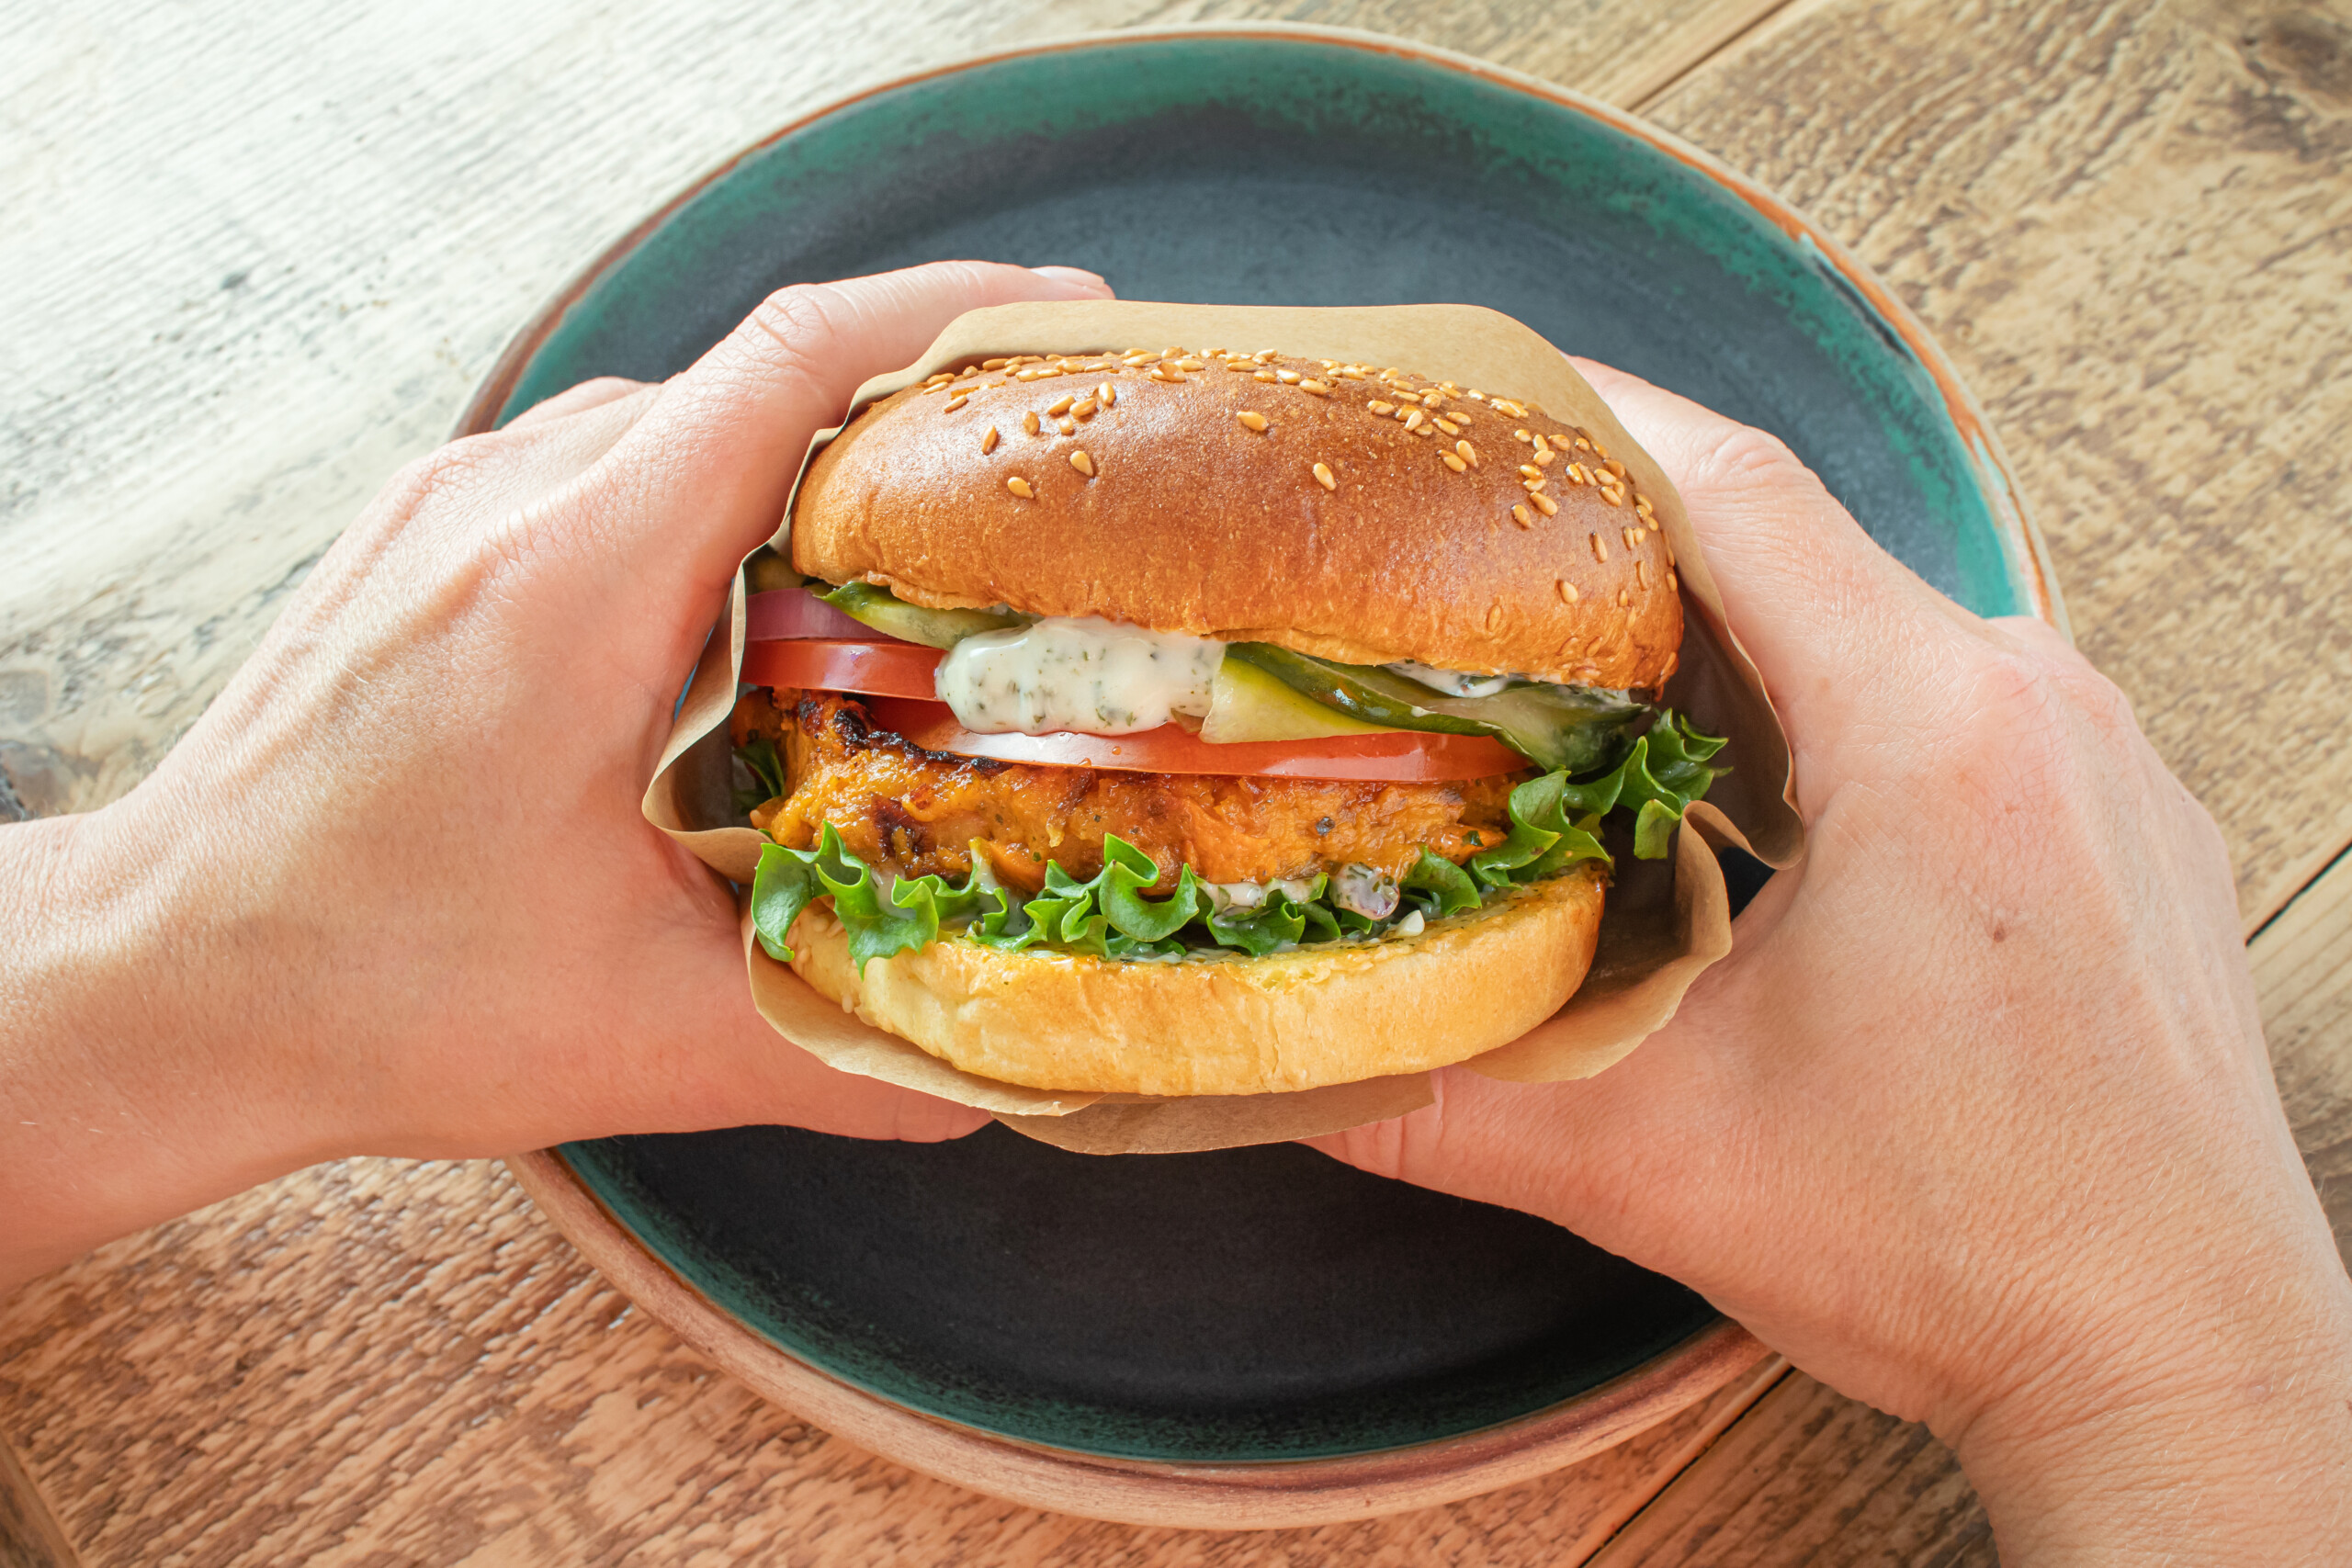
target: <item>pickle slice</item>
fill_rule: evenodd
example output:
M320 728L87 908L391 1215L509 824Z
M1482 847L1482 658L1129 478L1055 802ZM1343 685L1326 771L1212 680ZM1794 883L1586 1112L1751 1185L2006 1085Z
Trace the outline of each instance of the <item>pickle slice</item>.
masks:
M1032 617L1004 611L931 609L901 602L885 589L869 583L851 582L817 596L865 625L893 637L939 649L951 649L962 639L983 633L1027 625Z
M1521 751L1547 771L1564 769L1576 775L1613 767L1631 745L1631 733L1651 710L1622 692L1526 681L1489 697L1450 698L1403 677L1375 667L1343 665L1260 642L1229 645L1225 664L1247 663L1326 706L1378 728L1491 736Z
M1305 739L1348 734L1385 732L1397 728L1370 723L1319 702L1251 663L1229 657L1223 660L1212 682L1212 703L1199 730L1201 739L1217 744Z

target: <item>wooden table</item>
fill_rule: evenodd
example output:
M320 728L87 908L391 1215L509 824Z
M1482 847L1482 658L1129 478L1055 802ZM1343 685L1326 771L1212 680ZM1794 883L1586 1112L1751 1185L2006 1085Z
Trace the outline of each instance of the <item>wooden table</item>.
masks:
M1357 25L1461 49L1633 107L1783 191L1871 263L1948 345L2005 438L2051 543L2077 635L2228 835L2281 1090L2341 1237L2352 1236L2352 11L2252 3L1953 5L1951 0L1324 0L1294 6L1236 0L888 0L845 28L831 6L214 4L123 4L105 24L42 8L3 20L0 425L7 444L0 551L0 810L70 811L118 795L198 713L334 535L399 462L435 443L514 323L601 245L707 164L842 89L999 43L1093 27L1261 16ZM0 1564L734 1562L851 1563L1991 1563L1989 1531L1950 1453L1928 1436L1793 1374L1751 1387L1572 1471L1468 1503L1351 1526L1240 1536L1126 1528L1033 1512L907 1473L759 1402L634 1311L579 1261L497 1167L366 1160L314 1168L95 1253L0 1303Z

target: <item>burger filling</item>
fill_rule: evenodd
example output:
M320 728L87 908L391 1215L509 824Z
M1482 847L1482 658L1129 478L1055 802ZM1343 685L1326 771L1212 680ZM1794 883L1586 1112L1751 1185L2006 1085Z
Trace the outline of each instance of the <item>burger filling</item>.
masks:
M953 711L948 735L1172 737L1195 772L1023 761L928 747L886 723L876 698L813 684L752 689L740 699L731 727L750 821L768 838L753 886L752 915L763 946L782 960L793 920L814 901L829 900L858 963L946 939L1141 961L1235 951L1258 956L1315 942L1364 942L1414 933L1513 886L1611 860L1601 841L1605 815L1628 811L1637 856L1661 857L1682 809L1722 771L1707 764L1722 743L1623 694L1405 665L1378 669L1336 665L1261 644L1227 645L1094 620L1030 622L1003 612L912 613L867 587L831 594L941 647L925 712ZM1472 776L1317 777L1196 771L1222 735L1262 742L1270 733L1326 738L1427 730L1412 746L1484 746L1502 761Z

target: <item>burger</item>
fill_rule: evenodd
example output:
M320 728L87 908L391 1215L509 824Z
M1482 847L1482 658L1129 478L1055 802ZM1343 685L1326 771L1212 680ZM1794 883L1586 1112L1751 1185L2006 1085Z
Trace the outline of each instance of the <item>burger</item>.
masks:
M1032 1089L1165 1096L1265 1094L1428 1069L1505 1044L1560 1009L1588 974L1618 857L1663 858L1685 806L1709 788L1722 743L1658 705L1684 635L1675 557L1651 496L1594 432L1503 394L1363 363L1185 349L990 357L938 374L865 407L812 460L792 502L787 543L753 558L743 690L731 719L741 807L764 836L750 900L757 942L822 996L962 1070Z

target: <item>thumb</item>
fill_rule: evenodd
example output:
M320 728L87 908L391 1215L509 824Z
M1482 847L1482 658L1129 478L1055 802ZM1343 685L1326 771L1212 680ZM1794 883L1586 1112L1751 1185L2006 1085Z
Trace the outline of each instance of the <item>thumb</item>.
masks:
M1872 540L1808 468L1779 439L1636 378L1596 362L1571 358L1638 443L1660 465L1681 496L1733 629L1754 660L1794 739L1835 741L1858 723L1869 724L1888 674L1931 661L1946 630L1982 630L1979 619L1939 593Z
M632 508L641 537L621 542L633 561L626 592L633 604L695 602L688 616L698 637L736 562L775 530L810 436L841 420L856 388L871 377L911 364L954 318L977 308L1014 302L1099 299L1110 293L1099 277L1067 267L1044 271L981 262L946 262L840 282L790 286L770 296L735 331L667 386L659 402L614 450L615 467L634 476Z

